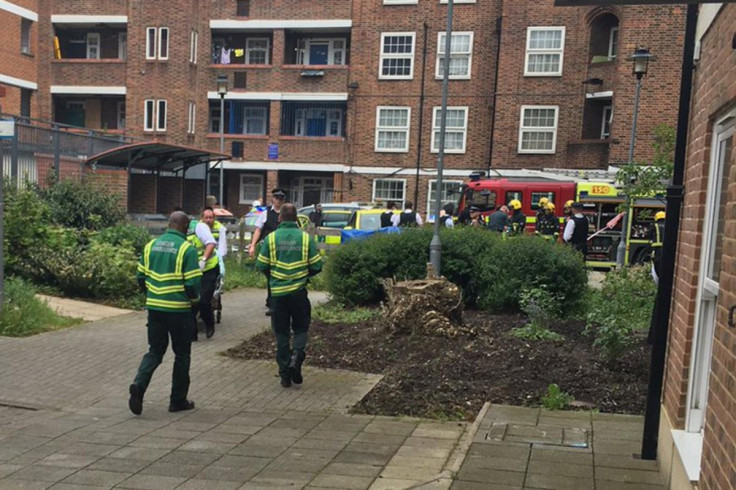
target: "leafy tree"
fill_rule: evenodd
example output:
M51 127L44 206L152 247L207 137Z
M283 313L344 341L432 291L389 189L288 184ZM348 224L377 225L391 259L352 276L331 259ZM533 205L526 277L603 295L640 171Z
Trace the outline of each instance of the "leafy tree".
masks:
M625 194L630 199L652 196L662 192L666 182L672 179L674 164L675 130L671 126L660 125L655 128L654 151L654 156L650 165L644 165L634 162L630 162L620 168L616 176L616 180Z

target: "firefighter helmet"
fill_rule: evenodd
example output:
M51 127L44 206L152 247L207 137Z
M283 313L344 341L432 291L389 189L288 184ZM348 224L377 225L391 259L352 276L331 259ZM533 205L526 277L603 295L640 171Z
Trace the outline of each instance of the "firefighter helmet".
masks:
M570 208L574 202L573 200L567 200L564 206L566 208Z
M548 205L549 201L550 200L546 197L542 197L541 199L540 197L538 204L539 208L544 208Z
M654 219L656 221L658 221L666 218L666 214L664 211L660 211L655 214Z
M550 202L551 203L547 203L545 208L550 214L554 213L555 209L555 205L554 204Z
M522 205L521 202L517 199L512 199L508 204L508 206L514 210L518 210L521 209Z

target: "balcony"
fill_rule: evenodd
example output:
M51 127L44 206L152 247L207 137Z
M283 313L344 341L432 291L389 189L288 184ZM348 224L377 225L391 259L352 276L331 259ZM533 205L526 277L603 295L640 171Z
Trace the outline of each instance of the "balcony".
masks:
M99 60L71 59L69 60L53 60L51 68L51 85L63 85L67 86L80 85L98 85L107 84L111 81L124 87L126 78L126 64L124 60L111 59Z
M582 139L575 141L571 141L567 143L566 161L565 165L569 168L607 168L610 143L609 139Z
M54 122L91 129L114 131L123 131L125 127L126 109L124 96L109 96L71 95L67 96L55 95L53 99L53 118Z
M118 27L111 27L104 25L64 24L54 24L54 31L56 41L54 47L54 58L58 60L69 60L108 61L113 60L124 61L127 56L127 29L125 23Z

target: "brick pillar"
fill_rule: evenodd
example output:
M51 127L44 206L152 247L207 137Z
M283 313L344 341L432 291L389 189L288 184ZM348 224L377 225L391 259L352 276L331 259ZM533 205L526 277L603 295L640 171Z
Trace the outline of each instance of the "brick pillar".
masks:
M278 171L274 170L267 171L266 186L266 194L264 198L265 200L263 204L270 203L271 190L279 186L278 177Z
M272 52L271 55L272 57L271 64L276 67L281 67L284 63L285 41L285 33L283 29L273 30Z
M335 172L333 175L333 202L343 202L343 172Z
M281 109L282 105L281 101L274 100L270 102L269 132L271 142L275 142L278 140L280 133L281 113Z

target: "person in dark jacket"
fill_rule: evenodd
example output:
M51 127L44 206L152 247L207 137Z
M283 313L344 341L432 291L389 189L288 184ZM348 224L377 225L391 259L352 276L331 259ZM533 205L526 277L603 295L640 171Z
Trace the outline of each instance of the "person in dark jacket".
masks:
M508 230L509 224L509 219L508 214L509 210L507 206L502 205L495 212L490 215L488 225L488 229L495 232L502 233Z
M540 233L540 225L541 221L543 221L546 214L546 207L549 202L548 198L543 197L539 199L538 205L538 209L536 215L535 229L535 233Z
M315 205L315 210L309 214L309 220L313 223L315 227L321 227L323 222L323 216L322 205L319 203Z
M573 202L571 206L572 212L572 216L568 221L565 228L563 236L564 241L572 246L576 250L580 251L585 257L588 251L587 246L587 240L589 228L589 223L588 218L584 216L582 212L583 206L581 202Z
M454 210L454 203L446 203L443 207L440 213L441 224L448 228L454 228L453 214Z
M392 218L392 222L393 226L410 227L423 226L423 221L419 213L413 210L413 204L410 200L405 203L405 209L401 213L395 214Z
M387 203L387 208L380 216L381 224L381 228L393 226L392 219L395 213L396 205L392 200Z
M555 213L555 207L553 203L547 203L545 207L545 212L542 216L537 218L538 231L537 233L547 240L557 240L559 236L559 221Z

